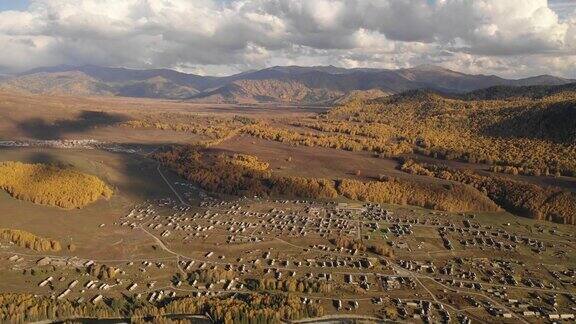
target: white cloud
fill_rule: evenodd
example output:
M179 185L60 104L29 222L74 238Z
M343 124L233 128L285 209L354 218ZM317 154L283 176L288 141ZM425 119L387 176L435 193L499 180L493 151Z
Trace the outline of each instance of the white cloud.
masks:
M96 64L135 67L170 67L197 71L224 73L276 64L334 64L351 67L362 66L395 68L424 63L433 63L469 72L492 73L509 76L523 76L547 71L576 78L574 59L576 55L576 11L568 11L564 1L556 0L551 4L563 9L561 18L546 0L322 0L33 0L27 11L0 11L0 45L3 49L0 65L4 70L17 71L42 65L67 64Z

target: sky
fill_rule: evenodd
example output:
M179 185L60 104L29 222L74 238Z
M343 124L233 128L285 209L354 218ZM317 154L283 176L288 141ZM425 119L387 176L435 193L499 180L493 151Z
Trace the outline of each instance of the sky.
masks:
M576 78L576 0L41 0L0 0L0 73L14 73L42 66L91 64L135 68L170 68L186 72L210 75L224 75L276 65L333 65L343 67L405 68L425 64L432 64L467 73L490 74L513 78L545 74Z
M29 0L0 0L0 11L9 10L23 10L27 8L29 4Z

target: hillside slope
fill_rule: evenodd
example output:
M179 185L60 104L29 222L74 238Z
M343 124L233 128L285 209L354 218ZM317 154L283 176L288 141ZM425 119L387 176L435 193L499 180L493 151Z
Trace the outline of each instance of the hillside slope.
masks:
M564 186L561 177L576 177L576 91L567 91L568 86L547 87L549 95L534 99L530 94L533 87L510 88L506 99L473 99L477 94L449 95L427 90L414 90L395 95L374 99L350 101L314 118L302 119L291 123L289 127L269 125L253 125L244 130L247 134L264 139L297 145L326 147L354 151L368 151L378 156L400 160L413 159L456 166L465 173L441 167L424 168L414 164L414 169L406 169L410 173L436 177L466 184L489 196L503 208L520 215L572 224L576 222L576 211L566 206L576 206L576 188ZM509 176L515 181L507 181ZM557 183L559 187L549 186Z
M75 71L69 72L61 72L51 73L41 72L36 74L26 75L21 77L5 79L0 84L0 89L6 91L23 92L29 94L56 95L93 96L107 96L115 94L113 89L105 83L99 81L81 72Z
M213 91L202 93L191 98L194 100L210 102L245 103L271 102L286 103L329 103L343 96L342 92L319 88L314 89L307 86L300 82L292 80L282 81L284 80L264 79L262 80L238 80L224 86Z

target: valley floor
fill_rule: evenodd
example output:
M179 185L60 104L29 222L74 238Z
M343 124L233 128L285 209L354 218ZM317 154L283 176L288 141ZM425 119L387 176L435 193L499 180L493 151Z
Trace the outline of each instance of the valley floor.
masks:
M375 156L371 152L291 145L236 133L216 140L203 133L160 128L131 129L121 123L147 116L169 119L189 118L200 126L208 121L193 119L200 115L221 118L233 128L245 118L258 118L273 123L310 117L318 109L289 107L275 115L277 107L228 107L129 99L46 99L6 95L0 102L0 160L62 165L95 175L115 189L111 200L101 200L82 209L66 210L20 201L0 192L0 228L18 229L61 241L61 252L36 252L4 241L0 242L0 314L2 321L64 320L73 318L150 316L161 315L210 315L214 321L238 315L219 310L228 307L222 300L234 300L248 313L262 308L260 296L277 296L267 306L276 314L289 308L292 319L327 321L346 319L393 320L412 322L432 321L532 323L562 319L573 320L576 309L576 227L519 217L504 211L452 213L411 206L364 203L343 198L317 200L255 197L234 197L206 192L150 158L166 145L210 141L213 152L254 155L270 165L271 172L276 175L369 181L385 176L441 186L454 182L402 172L396 159ZM23 308L20 313L7 311L11 293L38 295L38 302L67 312L32 312L27 300L12 304ZM529 177L505 175L539 185L554 185L573 192L576 184L572 177ZM444 161L454 168L487 172L484 165ZM181 302L205 303L200 313L180 312Z

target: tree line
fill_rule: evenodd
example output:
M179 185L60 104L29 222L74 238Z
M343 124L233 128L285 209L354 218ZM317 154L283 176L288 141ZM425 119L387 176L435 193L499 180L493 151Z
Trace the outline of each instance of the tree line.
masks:
M268 168L268 164L260 161L254 157L244 155L215 153L197 146L175 146L163 152L156 153L154 157L190 181L196 183L204 189L209 191L233 195L282 196L308 198L334 198L338 195L331 180L323 179L314 179L299 177L285 177L274 175Z
M366 182L349 179L343 179L338 181L338 192L347 198L366 202L387 203L418 206L430 209L452 212L475 211L497 211L501 209L494 203L471 188L461 185L443 185L428 183L419 183L415 181L401 181L393 179L386 181L372 181Z
M470 186L481 192L503 208L515 214L539 220L546 220L561 223L576 224L576 194L556 187L540 186L504 177L480 175L469 170L456 170L443 165L416 162L412 160L406 160L400 168L405 172L433 177L462 183Z
M9 241L19 246L41 252L45 252L48 251L53 252L57 252L61 250L61 245L59 241L48 238L43 238L29 232L21 230L13 229L7 229L3 228L5 229L0 229L0 239L4 240Z
M274 291L276 290L286 292L315 293L328 294L332 292L334 288L332 284L328 282L316 280L299 278L288 278L284 279L268 278L251 278L247 280L247 287L252 290L269 291Z
M136 129L140 128L149 129L170 130L178 132L183 132L205 136L207 139L216 140L226 138L235 133L244 126L256 123L256 121L250 118L242 116L226 117L202 116L183 114L156 114L154 115L146 115L138 116L137 119L124 122L122 126Z
M127 318L132 322L157 322L170 321L164 316L173 314L202 315L208 314L213 321L226 324L239 323L279 323L283 320L292 320L323 316L325 312L321 305L315 303L303 304L298 296L290 294L266 294L253 293L247 294L237 293L233 295L214 297L179 297L158 303L150 303L130 297L105 299L103 303L76 303L64 299L60 300L44 296L38 296L30 294L6 293L0 295L0 318L1 322L20 323L48 320L56 321L61 320L83 318Z

